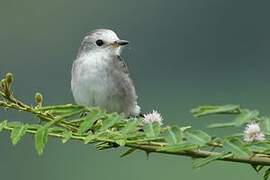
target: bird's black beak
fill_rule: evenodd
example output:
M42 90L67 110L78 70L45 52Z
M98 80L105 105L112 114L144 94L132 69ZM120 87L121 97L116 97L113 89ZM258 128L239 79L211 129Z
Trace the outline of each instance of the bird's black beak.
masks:
M124 46L130 43L128 42L130 41L122 40L119 40L115 41L115 45L116 44L119 46Z

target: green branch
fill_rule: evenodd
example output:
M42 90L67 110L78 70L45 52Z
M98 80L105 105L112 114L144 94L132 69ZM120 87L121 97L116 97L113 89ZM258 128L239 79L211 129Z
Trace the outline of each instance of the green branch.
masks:
M257 172L261 171L265 171L264 179L267 179L270 169L266 167L270 165L270 122L269 118L260 115L257 110L242 109L239 105L211 106L202 106L192 110L195 117L220 114L232 117L231 122L214 124L210 124L209 127L216 128L233 128L256 122L264 128L261 133L261 137L250 141L243 140L243 132L238 132L222 137L212 136L205 132L200 130L195 130L189 126L184 127L174 126L163 126L157 122L146 124L143 118L135 118L127 119L116 113L109 114L98 108L91 108L72 104L51 106L43 106L43 98L40 93L36 93L34 106L26 104L15 97L12 91L13 76L9 73L1 82L0 91L0 108L7 109L11 109L28 113L34 116L39 120L35 123L28 124L21 122L10 122L7 120L0 122L0 131L5 130L11 132L11 140L14 145L18 143L26 133L33 134L35 138L35 146L38 153L42 154L49 136L61 139L64 144L70 140L77 140L81 141L85 144L94 144L99 150L112 148L125 147L130 148L122 156L128 155L132 153L136 150L140 150L144 151L148 154L153 153L168 154L186 156L193 158L193 166L197 168L216 160L243 163L252 165Z

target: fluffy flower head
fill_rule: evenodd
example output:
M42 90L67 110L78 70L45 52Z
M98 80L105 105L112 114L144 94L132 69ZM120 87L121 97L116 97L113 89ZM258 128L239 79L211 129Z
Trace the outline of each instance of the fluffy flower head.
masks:
M156 122L159 122L157 123L162 124L163 119L161 115L161 114L154 110L152 112L144 115L143 122L145 124Z
M263 141L265 140L265 136L261 130L259 124L255 122L254 122L247 124L247 125L244 131L244 141L248 142L259 141Z

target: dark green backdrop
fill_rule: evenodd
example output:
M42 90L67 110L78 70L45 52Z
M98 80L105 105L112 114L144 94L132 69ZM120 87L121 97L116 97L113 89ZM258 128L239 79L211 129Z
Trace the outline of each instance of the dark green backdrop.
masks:
M14 72L16 79L15 91L17 95L27 102L32 102L35 91L43 92L46 104L60 104L73 102L70 87L70 72L72 63L81 40L85 33L96 28L110 28L116 31L120 37L131 41L131 45L125 49L123 55L127 61L138 91L140 104L145 112L155 109L161 112L168 123L176 123L182 125L187 125L191 124L198 128L204 128L207 123L193 119L189 113L191 108L200 104L215 103L223 104L230 103L240 104L250 108L255 107L270 115L270 79L269 75L270 55L270 33L269 10L270 2L265 0L258 1L250 0L177 0L173 1L153 0L55 0L0 0L0 75L9 72ZM151 155L148 161L144 153L140 152L124 159L119 158L121 151L115 150L99 152L92 147L73 142L63 145L58 140L50 139L43 156L39 157L34 149L32 137L28 136L14 148L11 144L6 133L1 133L0 138L0 179L41 180L55 179L60 180L85 180L89 179L110 180L116 179L121 180L154 179L158 180L169 179L205 179L236 180L240 178L248 180L258 179L254 171L247 165L217 162L198 170L192 170L190 159L175 156L163 155ZM21 120L29 120L28 116L0 111L0 119Z

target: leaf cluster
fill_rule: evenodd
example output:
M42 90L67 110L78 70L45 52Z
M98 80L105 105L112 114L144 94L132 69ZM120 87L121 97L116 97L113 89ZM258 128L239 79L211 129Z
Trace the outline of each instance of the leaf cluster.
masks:
M213 115L228 115L233 119L229 122L209 124L208 128L233 128L238 129L252 122L256 122L260 124L266 136L266 141L248 143L243 141L243 133L239 132L222 137L218 137L211 135L205 131L194 129L190 126L162 125L158 123L151 123L147 124L143 123L143 119L138 117L128 118L116 113L107 113L97 107L88 107L70 104L63 105L47 106L43 106L43 97L39 92L35 96L34 106L24 103L14 96L12 89L13 77L10 73L1 81L0 92L1 99L0 102L0 108L7 109L14 109L18 111L26 112L36 117L37 122L29 123L24 123L23 121L13 122L6 120L0 121L0 132L4 130L9 131L12 144L15 145L27 134L32 134L34 137L36 150L39 155L43 154L47 142L50 137L55 137L66 143L71 140L77 140L87 144L94 144L100 150L124 147L129 148L121 157L129 155L137 150L144 150L148 155L151 153L161 153L188 156L193 158L193 167L198 168L217 160L245 163L250 164L258 172L264 172L263 176L265 180L269 177L270 169L266 167L270 165L270 145L269 141L270 129L270 118L260 115L259 111L255 110L243 109L238 105L234 105L216 106L217 105L201 106L190 111L195 117L199 117Z

